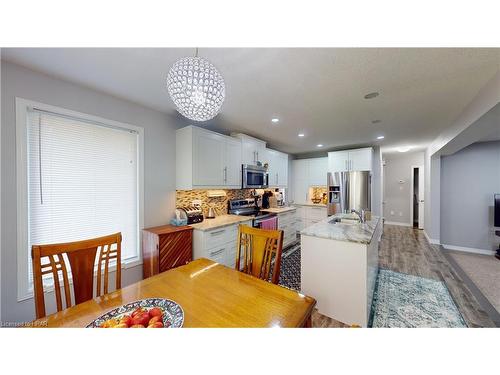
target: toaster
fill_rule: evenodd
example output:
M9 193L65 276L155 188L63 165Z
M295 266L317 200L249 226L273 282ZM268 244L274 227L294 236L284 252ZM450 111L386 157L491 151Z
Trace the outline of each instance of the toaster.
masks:
M204 218L202 212L201 207L195 206L187 206L178 208L181 212L184 212L185 216L187 219L187 224L193 224L202 222Z

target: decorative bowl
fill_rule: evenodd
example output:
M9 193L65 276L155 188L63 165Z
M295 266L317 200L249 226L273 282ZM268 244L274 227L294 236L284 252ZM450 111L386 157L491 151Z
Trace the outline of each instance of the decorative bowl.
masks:
M110 319L118 319L125 315L130 314L139 307L149 309L156 307L160 308L163 312L163 324L165 328L178 328L182 327L184 319L184 312L181 306L174 301L168 299L158 298L148 298L125 304L109 311L95 319L86 326L86 328L98 328L106 321Z

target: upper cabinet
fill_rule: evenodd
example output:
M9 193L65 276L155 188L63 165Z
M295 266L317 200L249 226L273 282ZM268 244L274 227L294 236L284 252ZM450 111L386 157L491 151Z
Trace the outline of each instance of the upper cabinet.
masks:
M241 133L234 133L236 134L231 134L231 136L241 140L241 158L242 164L256 165L258 160L264 164L263 160L266 155L266 142L260 140Z
M363 148L361 149L357 149L345 151L341 151L331 152L328 153L328 171L331 172L354 171L372 171L372 155L373 151L372 148Z
M176 130L176 189L185 190L209 188L227 188L234 189L241 188L241 142L239 139L226 136L200 128L191 126Z
M328 160L327 156L322 158L300 159L292 160L292 195L294 203L301 204L306 204L311 203L309 193L309 188L315 186L326 186L327 182L328 164Z
M263 164L268 163L269 187L287 187L288 183L288 154L282 153L281 152L269 149L266 149L264 158L261 160Z
M323 186L327 184L328 159L327 157L309 159L309 181L310 185L317 186Z

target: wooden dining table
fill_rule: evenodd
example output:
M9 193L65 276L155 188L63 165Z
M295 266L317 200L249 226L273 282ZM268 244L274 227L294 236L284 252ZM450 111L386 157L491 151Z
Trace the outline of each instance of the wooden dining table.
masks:
M143 280L102 296L77 305L35 321L33 326L52 327L84 327L98 317L108 311L127 303L147 298L161 298L170 299L178 303L184 311L184 327L233 327L310 327L312 311L316 303L315 299L293 290L264 281L207 259L201 258L184 265Z

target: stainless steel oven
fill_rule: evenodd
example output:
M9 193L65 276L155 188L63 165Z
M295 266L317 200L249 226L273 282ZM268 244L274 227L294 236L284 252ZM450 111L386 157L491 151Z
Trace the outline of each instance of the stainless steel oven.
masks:
M267 169L261 166L242 164L242 188L268 188L268 176Z

